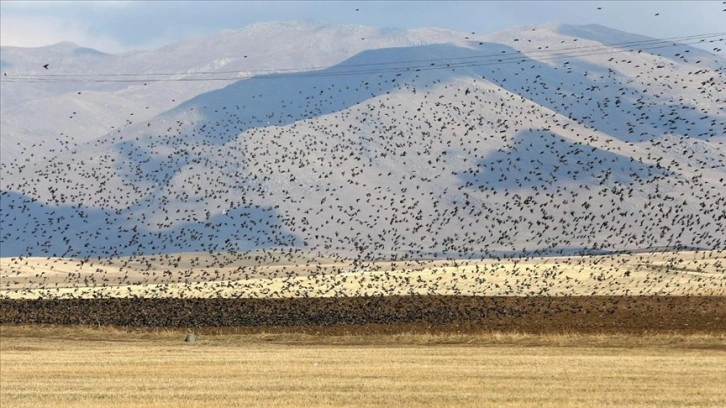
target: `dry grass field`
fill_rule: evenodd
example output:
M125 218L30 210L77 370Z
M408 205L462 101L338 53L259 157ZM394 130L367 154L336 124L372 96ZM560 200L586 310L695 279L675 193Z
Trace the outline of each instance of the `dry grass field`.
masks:
M726 334L689 335L667 334L636 336L593 334L530 335L513 333L364 335L322 336L288 333L236 334L234 329L201 331L197 343L183 343L184 331L166 330L3 325L0 346L0 405L4 407L215 407L224 406L247 407L382 407L583 407L606 406L633 407L726 407Z
M719 251L687 251L585 256L533 258L526 259L386 262L360 264L296 253L232 254L189 253L104 260L87 260L56 258L0 258L0 298L8 299L130 297L159 298L193 297L200 298L272 298L411 295L500 296L581 296L678 295L719 296L726 295L726 253Z
M350 262L299 255L182 254L97 261L48 258L0 258L0 407L309 407L594 407L726 407L726 254L720 252L655 253L507 260L462 260L355 264ZM200 336L196 343L183 342L188 326Z

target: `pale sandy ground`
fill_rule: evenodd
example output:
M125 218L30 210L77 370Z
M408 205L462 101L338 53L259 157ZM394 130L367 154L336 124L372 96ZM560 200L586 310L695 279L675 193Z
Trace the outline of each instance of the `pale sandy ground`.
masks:
M359 265L348 261L323 258L297 253L269 252L239 255L227 254L189 253L108 260L86 260L55 258L0 258L0 298L23 299L46 298L148 297L217 297L270 298L393 295L417 294L422 295L533 296L642 295L726 295L726 251L684 252L659 252L578 257L553 257L532 259L384 262Z

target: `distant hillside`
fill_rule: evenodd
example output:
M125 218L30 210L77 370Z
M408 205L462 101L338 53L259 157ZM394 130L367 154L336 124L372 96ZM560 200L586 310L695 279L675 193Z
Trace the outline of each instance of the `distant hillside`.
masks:
M3 75L0 102L2 113L0 120L0 158L5 161L17 156L21 150L18 144L26 146L41 143L48 149L61 147L68 140L82 142L100 137L112 130L127 126L131 122L145 120L174 107L180 103L201 93L221 88L238 80L264 73L308 70L336 64L364 50L463 41L462 34L436 29L399 30L359 26L336 26L310 22L271 22L254 24L239 30L228 30L213 36L170 45L153 51L142 51L111 55L66 42L38 48L0 47L0 55Z
M174 80L144 83L99 83L67 92L44 88L45 96L3 108L2 256L108 256L195 251L239 251L275 247L293 247L332 256L369 259L444 258L593 253L654 248L723 249L726 244L726 132L724 58L684 45L666 43L597 26L552 26L514 30L482 38L438 30L390 30L298 24L264 24L151 52L114 56L89 53L117 73L185 72ZM221 81L189 81L202 73L227 72ZM33 83L4 83L2 87L32 87ZM5 63L22 70L19 56ZM23 123L35 123L23 135Z

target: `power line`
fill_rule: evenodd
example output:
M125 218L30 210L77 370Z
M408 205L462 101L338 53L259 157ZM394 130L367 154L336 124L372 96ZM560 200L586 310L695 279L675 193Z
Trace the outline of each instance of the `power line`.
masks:
M511 51L503 50L499 53L493 53L459 57L419 59L353 64L343 64L330 67L285 68L249 70L162 73L68 74L4 74L2 82L16 82L125 83L221 81L234 81L244 79L274 79L286 77L325 77L439 70L514 63L542 61L589 56L661 49L709 42L724 43L726 32L721 32L660 39L655 39L595 45L532 50L528 51ZM479 43L496 46L501 44L494 43Z

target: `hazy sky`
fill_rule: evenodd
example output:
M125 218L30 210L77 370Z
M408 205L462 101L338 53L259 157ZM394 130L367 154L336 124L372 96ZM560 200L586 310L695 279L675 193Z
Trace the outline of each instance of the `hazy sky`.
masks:
M250 1L162 1L1 1L0 5L0 41L1 45L40 46L66 41L108 52L119 52L137 49L152 49L185 39L209 35L225 29L238 29L255 22L302 20L339 24L358 24L382 27L412 28L419 27L434 27L483 34L514 26L529 26L557 22L577 24L597 23L621 30L658 38L667 38L726 31L726 3L721 1L615 1L550 1L466 1L454 2L432 1Z

